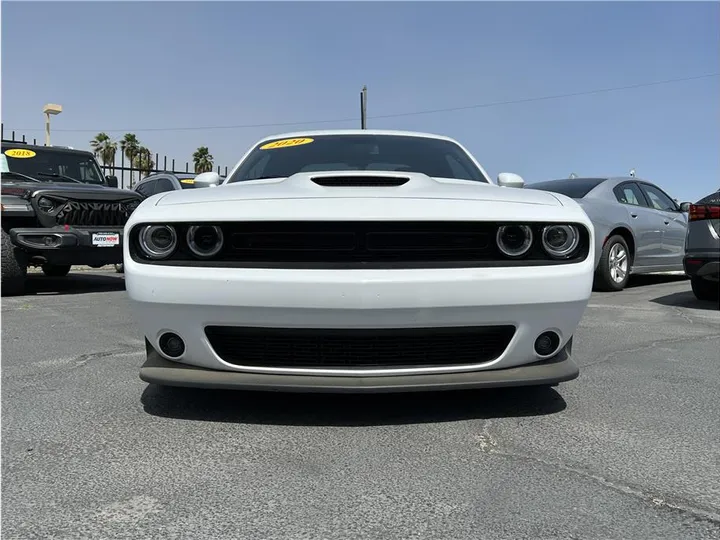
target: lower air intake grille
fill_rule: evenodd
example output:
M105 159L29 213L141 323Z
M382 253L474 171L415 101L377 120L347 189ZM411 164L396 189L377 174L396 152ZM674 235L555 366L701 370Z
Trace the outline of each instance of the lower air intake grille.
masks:
M383 369L443 366L484 363L498 358L507 347L515 332L515 326L494 326L446 328L378 329L286 329L216 326L207 326L205 332L210 344L221 359L231 364L253 367L336 369Z

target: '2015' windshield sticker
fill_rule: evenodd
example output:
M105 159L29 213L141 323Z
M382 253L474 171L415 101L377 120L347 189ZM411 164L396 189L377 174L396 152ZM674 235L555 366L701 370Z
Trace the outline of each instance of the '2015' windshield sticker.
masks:
M311 138L293 138L291 139L285 139L271 142L263 145L259 148L262 150L275 149L280 148L284 148L301 145L312 143L315 140Z
M9 149L4 152L4 154L10 157L17 158L31 158L36 156L36 153L34 151L25 149Z

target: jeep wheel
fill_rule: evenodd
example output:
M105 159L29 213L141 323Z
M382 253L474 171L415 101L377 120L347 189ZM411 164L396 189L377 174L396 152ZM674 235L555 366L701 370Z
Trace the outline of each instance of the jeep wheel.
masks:
M691 277L691 285L693 293L698 300L709 301L715 301L717 302L720 297L720 284L700 277Z
M597 290L606 291L619 291L625 288L628 281L630 272L630 253L626 242L622 236L615 235L608 239L602 251L597 269L595 273L595 282Z
M1 277L1 286L2 296L14 296L23 294L25 289L25 283L27 272L27 258L25 253L14 246L11 241L9 234L4 230L2 230Z
M52 277L63 277L67 275L71 269L71 265L60 265L42 264L42 270L45 276Z

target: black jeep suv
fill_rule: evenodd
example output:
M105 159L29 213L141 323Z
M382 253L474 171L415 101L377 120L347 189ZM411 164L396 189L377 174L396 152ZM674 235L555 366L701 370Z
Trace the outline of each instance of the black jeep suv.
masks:
M130 215L143 199L140 195L130 190L117 189L117 178L113 176L104 177L93 153L63 147L41 146L3 141L0 156L2 228L2 296L23 294L28 266L40 266L46 276L65 276L73 265L86 265L94 267L121 263L123 258L122 248L123 228Z

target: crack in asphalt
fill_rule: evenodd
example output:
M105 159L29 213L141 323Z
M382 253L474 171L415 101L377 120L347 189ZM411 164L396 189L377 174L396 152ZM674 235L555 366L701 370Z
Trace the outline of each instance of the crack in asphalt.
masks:
M83 354L76 356L56 359L52 361L52 365L63 365L57 369L54 369L13 377L17 380L42 379L52 375L71 372L86 365L92 361L115 356L125 356L139 354L145 351L134 345L128 345L120 348Z
M679 316L685 320L690 324L693 325L697 323L686 313L680 308L676 306L671 306L671 309Z
M695 336L688 336L676 338L671 338L652 341L651 343L640 346L614 351L605 355L596 361L586 364L581 365L580 368L583 369L610 361L620 354L626 354L638 352L656 347L656 346L666 344L672 344L695 340L700 341L707 341L715 339L720 339L720 334L715 335Z
M499 449L497 439L490 433L491 420L486 420L483 425L481 433L475 437L482 452L507 458L511 460L520 460L537 464L591 481L616 492L631 496L656 507L689 515L694 519L711 525L720 531L720 514L713 508L703 506L691 501L687 501L677 497L670 497L644 489L628 482L608 478L579 467L567 465L561 462L551 460L522 452Z

